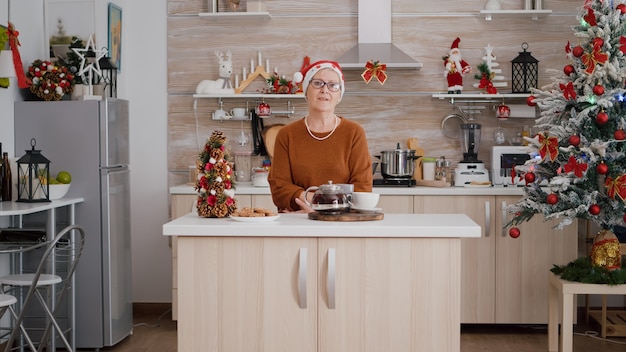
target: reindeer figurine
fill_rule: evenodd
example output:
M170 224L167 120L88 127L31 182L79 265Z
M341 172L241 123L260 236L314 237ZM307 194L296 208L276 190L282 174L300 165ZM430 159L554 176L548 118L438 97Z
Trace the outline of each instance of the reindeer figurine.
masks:
M219 60L219 78L224 80L222 87L224 89L230 88L234 88L232 86L230 77L232 73L233 68L231 51L229 50L225 53L224 53L216 49L215 53Z
M216 49L215 54L219 60L219 78L216 80L203 80L196 86L196 94L225 93L235 93L231 83L231 76L233 68L232 61L232 55L230 50L223 52Z

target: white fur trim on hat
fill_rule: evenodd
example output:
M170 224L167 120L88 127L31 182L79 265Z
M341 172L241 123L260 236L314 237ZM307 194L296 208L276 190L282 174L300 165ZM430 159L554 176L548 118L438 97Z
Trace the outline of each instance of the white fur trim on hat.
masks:
M315 75L318 72L322 69L327 68L331 69L337 73L340 79L341 86L340 91L341 98L345 91L345 83L343 73L338 63L334 61L326 60L322 60L316 62L312 64L304 71L304 75L302 79L302 89L305 95L310 81ZM296 79L298 74L302 75L303 74L297 71L294 75L294 81L298 81Z

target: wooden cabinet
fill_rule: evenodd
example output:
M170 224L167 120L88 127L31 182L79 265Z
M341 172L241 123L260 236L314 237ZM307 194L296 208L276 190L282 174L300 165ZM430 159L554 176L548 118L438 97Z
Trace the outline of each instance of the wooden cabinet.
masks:
M180 261L181 273L179 279L180 287L190 288L180 291L181 306L179 312L179 351L239 352L256 351L298 351L321 352L352 351L389 351L406 352L429 351L460 351L459 315L460 293L457 282L460 278L460 240L445 238L320 238L178 237L180 252L186 255ZM423 319L427 316L449 316L432 311L436 307L447 307L452 314L447 319Z
M503 228L509 219L505 210L506 206L517 201L520 196L415 196L415 213L465 213L484 228L480 239L462 239L462 297L461 322L467 323L542 324L547 323L547 297L548 293L547 274L554 264L563 265L577 257L577 225L573 224L562 230L553 229L554 222L544 222L542 215L537 215L530 221L519 225L522 235L515 240L508 235L508 229Z
M415 213L429 213L438 214L445 213L466 214L482 228L481 238L461 239L461 323L495 323L495 273L496 269L495 262L495 213L494 208L495 196L414 196L414 207Z

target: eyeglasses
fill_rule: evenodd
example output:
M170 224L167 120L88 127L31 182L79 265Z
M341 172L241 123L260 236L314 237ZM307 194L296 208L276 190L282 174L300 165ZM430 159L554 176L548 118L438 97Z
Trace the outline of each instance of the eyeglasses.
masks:
M340 90L341 86L341 84L336 82L326 82L322 80L316 79L312 79L310 80L310 84L313 88L318 89L320 89L325 86L327 87L329 91L334 92L336 92Z

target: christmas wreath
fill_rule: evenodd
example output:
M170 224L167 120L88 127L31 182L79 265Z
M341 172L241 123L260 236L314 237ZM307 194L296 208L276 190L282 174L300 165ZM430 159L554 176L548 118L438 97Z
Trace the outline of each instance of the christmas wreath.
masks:
M61 100L64 95L71 93L73 89L72 82L74 77L66 67L60 67L49 61L35 60L29 68L26 76L29 83L31 92L40 98L46 101Z
M202 150L201 150L196 164L198 171L198 175L195 188L198 193L197 208L199 216L220 218L230 216L237 208L236 200L234 198L234 187L233 168L231 163L227 161L228 153L225 147L226 138L221 131L214 131Z

